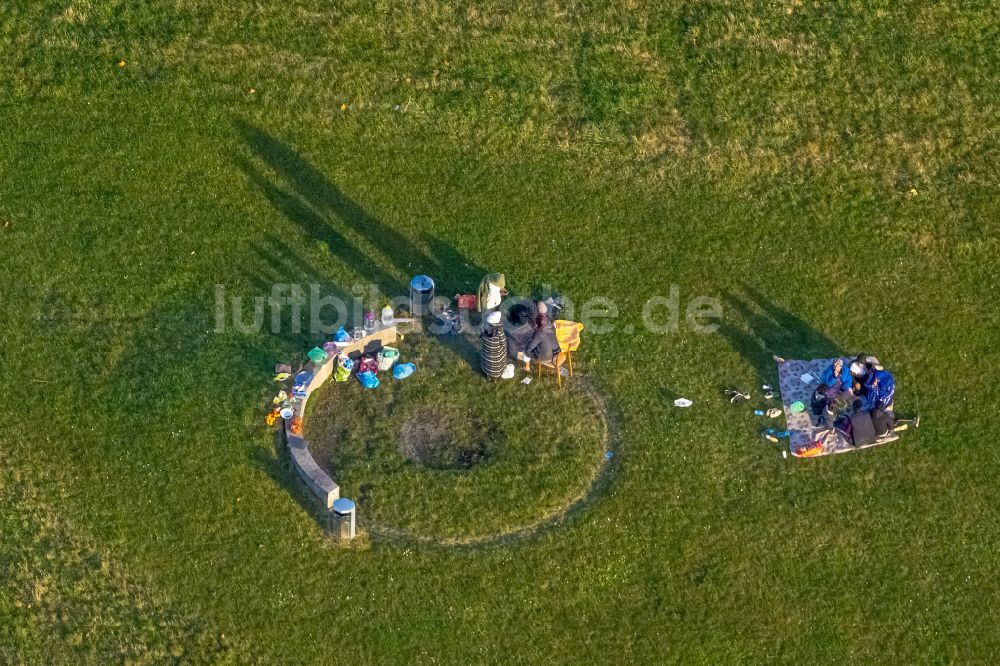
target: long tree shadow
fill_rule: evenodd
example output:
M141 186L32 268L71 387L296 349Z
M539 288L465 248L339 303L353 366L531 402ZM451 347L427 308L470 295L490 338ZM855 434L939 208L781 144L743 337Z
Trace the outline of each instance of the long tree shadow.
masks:
M757 375L758 383L774 383L776 376L774 356L808 359L834 356L840 353L840 346L823 332L813 327L800 317L778 305L750 285L743 284L741 293L730 294L724 297L727 311L735 314L735 321L731 318L724 319L718 331L740 355L752 365Z
M486 272L444 241L427 235L421 241L431 246L432 252L425 252L415 241L370 214L290 145L259 128L238 119L235 124L255 160L275 175L275 180L269 180L255 163L238 156L236 161L248 178L283 216L313 239L325 243L330 251L361 277L375 284L386 294L402 294L406 292L409 277L422 272L434 276L441 286L450 289L466 287L453 281L481 278ZM370 256L352 239L352 235L374 249L376 256ZM380 268L386 263L394 268L393 272Z
M385 270L376 262L369 259L359 246L350 240L331 224L330 217L324 215L296 193L287 191L267 179L263 172L253 163L238 157L236 162L246 176L249 182L257 188L273 207L287 219L302 229L309 238L320 241L361 280L375 285L385 293L401 293L402 285L398 279ZM300 252L300 259L304 259Z
M390 298L407 294L409 277L423 272L435 278L438 294L446 296L474 288L486 272L445 240L425 232L416 242L374 217L287 143L250 124L237 120L234 124L249 148L248 154L237 154L233 159L253 187L261 193L268 203L309 240L320 244L359 280L352 287L374 285L383 296ZM330 280L331 268L324 265L324 255L310 254L304 246L278 232L254 242L258 263L253 268L252 286L256 294L267 296L276 285L317 284L324 296L333 296L343 304L352 304L359 291ZM288 465L288 454L279 435L273 451L255 451L254 458L270 477L285 487L313 515L321 520L323 516ZM318 331L312 330L317 314L310 311L308 325L295 324L295 313L282 313L280 322L270 330L286 349L303 349L317 343ZM472 335L439 336L443 346L474 368L478 361L478 344ZM351 326L359 324L348 307ZM331 325L327 317L321 317L323 326Z
M487 271L471 261L451 244L432 234L423 233L418 242L405 236L369 213L287 143L253 125L237 119L234 123L249 148L249 155L238 155L233 159L249 181L283 217L304 233L307 238L320 243L360 281L353 286L365 293L371 284L386 298L405 297L410 276L425 272L435 278L438 295L446 296L473 288ZM258 285L266 294L275 282L300 283L311 261L304 251L293 249L290 243L277 235L257 244L265 267L257 278ZM466 336L444 336L442 342L470 364L476 360L475 343ZM343 303L351 303L352 297L344 286L331 283L321 267L312 262L312 276L329 287L326 292L338 297Z

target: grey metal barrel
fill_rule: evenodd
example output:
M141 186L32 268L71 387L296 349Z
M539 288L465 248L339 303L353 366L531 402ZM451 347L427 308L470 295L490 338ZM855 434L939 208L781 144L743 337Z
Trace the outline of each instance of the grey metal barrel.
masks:
M423 275L417 275L410 281L410 310L413 317L422 317L431 313L431 305L433 301L435 293L435 287L434 282L429 276Z
M333 531L340 539L347 540L354 538L356 534L356 511L355 504L352 500L345 498L339 498L333 502Z

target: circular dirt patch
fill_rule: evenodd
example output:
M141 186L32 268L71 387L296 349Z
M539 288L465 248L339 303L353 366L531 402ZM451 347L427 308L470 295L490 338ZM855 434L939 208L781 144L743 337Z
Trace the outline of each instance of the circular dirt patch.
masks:
M434 470L467 470L478 464L487 462L498 452L502 442L502 431L498 424L464 413L453 407L431 407L426 409L416 409L404 422L400 429L399 440L402 454L406 459Z
M309 399L305 434L315 459L341 487L341 495L358 500L361 522L440 541L468 541L524 529L560 513L587 493L603 467L608 428L604 407L579 381L559 391L552 375L525 385L516 380L488 382L451 346L429 337L409 336L399 346L404 361L413 361L419 369L409 378L396 382L389 373L380 373L381 387L372 391L364 390L355 378L346 383L328 382Z

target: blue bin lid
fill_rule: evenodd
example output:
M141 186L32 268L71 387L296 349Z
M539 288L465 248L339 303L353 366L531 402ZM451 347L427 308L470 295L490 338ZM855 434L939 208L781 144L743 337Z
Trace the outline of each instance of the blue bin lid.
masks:
M354 510L355 504L353 501L347 498L340 498L335 500L332 507L334 512L340 514L347 514Z
M410 286L413 291L420 293L428 293L434 289L434 282L429 276L423 275L416 275L411 281Z

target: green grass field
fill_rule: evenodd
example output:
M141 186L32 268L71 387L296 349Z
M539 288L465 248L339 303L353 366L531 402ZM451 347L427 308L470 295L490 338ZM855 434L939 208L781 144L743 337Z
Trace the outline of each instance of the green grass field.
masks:
M0 443L0 663L502 663L991 662L999 652L1000 460L994 414L1000 358L1000 190L1000 6L988 0L907 2L437 2L11 0L0 10L0 394L6 407ZM464 549L372 539L357 547L339 548L322 532L263 417L274 362L301 358L319 339L304 332L215 333L215 284L232 296L266 296L272 283L321 284L330 293L371 281L391 296L420 271L432 274L445 295L472 287L486 270L503 270L516 293L550 284L576 300L612 297L620 311L613 333L586 335L575 364L617 412L616 465L603 495L563 524L514 542ZM922 413L922 429L887 447L816 460L783 459L757 437L758 421L721 401L719 386L774 381L772 353L805 359L838 351L876 353L897 375L897 410ZM678 285L682 308L698 296L719 298L725 315L717 334L652 333L642 328L642 304ZM695 401L688 411L671 406L679 394Z

